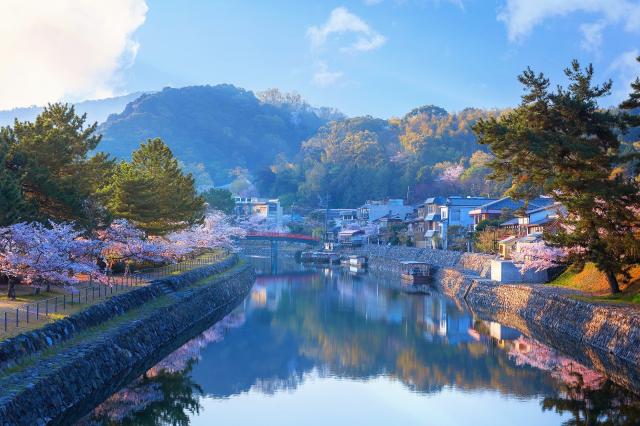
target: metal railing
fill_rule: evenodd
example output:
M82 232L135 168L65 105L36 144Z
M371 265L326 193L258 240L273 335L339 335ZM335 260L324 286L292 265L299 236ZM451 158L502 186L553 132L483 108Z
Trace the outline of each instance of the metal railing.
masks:
M80 305L88 306L96 302L147 284L151 281L188 271L199 267L215 263L227 256L226 251L206 254L174 264L165 265L158 267L142 269L126 275L109 275L107 284L98 284L91 279L83 286L77 287L70 293L57 296L33 302L22 303L14 308L0 308L0 335L26 328L33 323L49 321L59 313L63 314L76 309Z

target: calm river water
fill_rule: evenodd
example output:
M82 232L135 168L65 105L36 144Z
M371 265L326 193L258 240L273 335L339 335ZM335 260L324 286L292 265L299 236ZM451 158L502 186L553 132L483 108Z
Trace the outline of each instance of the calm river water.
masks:
M259 275L250 295L232 314L174 352L140 378L93 410L80 424L171 425L448 425L640 425L640 404L636 396L610 382L604 375L513 329L474 317L466 308L439 294L411 295L401 293L396 277L370 274L354 275L342 269L313 270L291 263L280 266L281 274L269 275L269 259L252 258Z

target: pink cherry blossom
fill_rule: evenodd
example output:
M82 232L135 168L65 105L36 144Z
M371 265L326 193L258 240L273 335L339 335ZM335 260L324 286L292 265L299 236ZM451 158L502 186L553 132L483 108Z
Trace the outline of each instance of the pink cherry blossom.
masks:
M515 250L511 254L513 261L519 268L521 273L531 270L538 272L560 265L567 257L569 253L567 249L558 247L553 247L546 245L543 241L531 243L518 243Z

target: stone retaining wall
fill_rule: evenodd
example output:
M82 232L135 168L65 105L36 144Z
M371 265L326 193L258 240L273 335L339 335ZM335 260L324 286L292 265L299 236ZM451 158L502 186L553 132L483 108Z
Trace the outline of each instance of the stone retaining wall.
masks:
M69 424L160 360L169 353L231 311L248 293L256 277L250 265L244 264L224 273L213 265L151 283L148 290L140 289L122 296L141 299L130 303L139 305L162 294L172 299L172 303L145 314L140 318L117 326L101 334L64 349L52 356L40 358L23 370L6 375L0 379L0 425L15 425ZM186 284L191 284L213 274L220 273L208 283L196 287L184 288ZM39 337L30 343L36 345L42 344ZM106 306L104 312L111 312ZM112 299L102 304L111 303Z

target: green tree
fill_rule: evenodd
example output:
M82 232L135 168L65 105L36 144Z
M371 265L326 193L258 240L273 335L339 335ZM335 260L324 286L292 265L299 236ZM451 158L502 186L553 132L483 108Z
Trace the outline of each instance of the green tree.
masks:
M24 198L34 206L36 218L43 220L48 218L66 221L77 221L84 225L96 224L100 219L99 211L95 210L91 198L99 176L92 171L101 169L110 162L106 154L90 158L89 153L97 147L101 137L95 133L97 124L85 125L87 115L77 116L73 106L58 103L48 105L34 122L15 122L13 126L4 132L4 137L9 146L7 165L15 174L20 176L21 191Z
M221 211L227 214L231 214L233 212L235 205L235 201L231 192L226 189L212 188L201 194L201 195L208 204L210 208Z
M12 224L28 218L28 211L27 204L23 199L19 180L12 171L7 168L6 161L8 149L8 144L4 137L8 129L4 128L0 130L0 222L0 226L4 226Z
M568 212L558 232L546 237L551 244L575 249L573 259L579 263L592 262L606 275L612 292L619 292L617 274L627 274L633 262L631 254L640 250L640 242L633 232L639 220L634 209L640 208L639 183L617 171L629 158L621 154L618 135L626 129L629 116L600 109L597 100L609 94L612 83L608 81L599 86L592 83L593 67L582 69L575 60L565 73L570 82L567 89L559 87L554 91L549 90L549 80L542 74L536 74L529 68L518 78L527 90L519 106L499 119L480 120L474 127L481 143L489 146L496 158L489 163L493 169L492 177L504 181L513 178L507 194L520 199L530 199L541 193L549 194L566 206Z
M123 162L119 164L110 183L102 192L107 200L107 206L113 216L126 218L147 232L154 235L162 235L202 221L204 213L204 199L196 194L194 180L191 174L184 175L171 151L161 139L155 138L143 143L132 155L131 163Z

